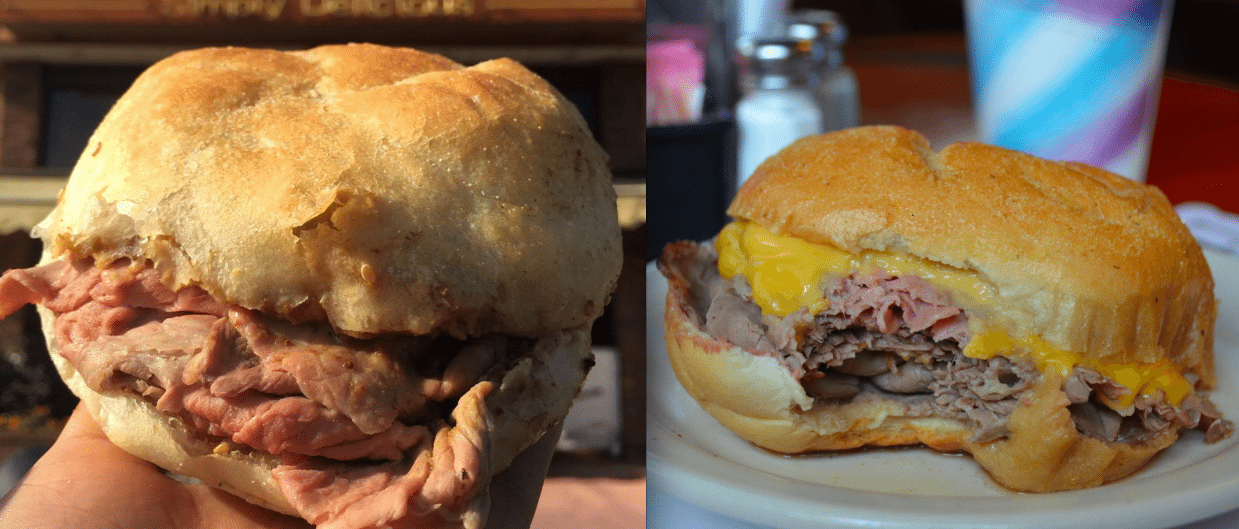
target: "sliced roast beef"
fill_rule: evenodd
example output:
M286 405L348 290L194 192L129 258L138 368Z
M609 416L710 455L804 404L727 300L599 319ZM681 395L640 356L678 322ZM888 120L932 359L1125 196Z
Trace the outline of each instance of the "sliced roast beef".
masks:
M1189 422L1196 423L1199 417L1199 426L1205 427L1206 441L1212 443L1230 437L1234 431L1234 425L1232 421L1223 419L1220 411L1209 401L1196 395L1188 395L1180 404L1181 409L1185 411L1190 418Z
M962 356L959 344L966 339L967 314L951 304L949 298L922 279L881 274L836 279L825 289L829 308L815 316L802 309L782 317L762 316L742 275L726 282L696 270L690 274L711 285L710 303L699 307L705 313L704 330L713 336L761 354L775 354L802 383L807 394L824 401L845 401L878 392L894 400L908 400L911 413L956 418L974 423L978 441L1004 436L1006 419L1022 391L1028 389L1039 374L1032 366L1002 358L979 360ZM696 262L704 265L711 251L704 246ZM894 395L925 395L925 399L904 399Z
M321 325L294 325L262 318L251 311L233 308L227 318L266 371L286 373L296 380L301 393L311 400L345 415L365 433L375 434L389 427L398 415L409 413L422 407L426 399L421 390L421 378L398 362L397 353L416 355L431 339L412 338L405 343L406 350L400 352L384 350L383 344L370 340L358 340L337 336L328 327Z
M967 320L962 311L951 303L948 297L921 278L913 276L892 276L881 272L870 275L856 275L834 281L825 289L830 306L821 317L839 319L831 324L835 328L862 327L879 331L884 334L894 334L904 327L913 334L928 330L932 341L939 342L952 339L959 343L965 337Z
M701 244L684 275L700 280L698 290L709 290L709 297L694 295L697 309L706 315L704 329L710 335L761 354L774 354L814 399L835 402L877 397L906 404L908 417L947 417L971 422L975 441L993 440L1007 435L1006 422L1022 394L1033 386L1041 375L1031 363L1000 357L980 359L963 356L961 346L967 342L968 315L952 303L949 296L917 276L894 276L883 272L853 275L833 280L823 290L829 308L813 316L803 309L782 317L761 314L743 275L727 281L717 277L715 252L710 244ZM1164 395L1138 396L1129 408L1116 411L1101 403L1101 397L1113 403L1131 395L1129 389L1095 370L1078 366L1063 384L1077 428L1086 435L1109 441L1136 441L1170 428L1201 428L1210 442L1229 436L1234 427L1207 400L1192 394L1175 407L1166 402Z
M1063 389L1071 402L1076 403L1088 402L1090 395L1094 392L1112 401L1119 401L1131 395L1130 388L1116 382L1097 371L1083 366L1076 366L1072 373L1064 383ZM1119 411L1127 415L1131 415L1131 409Z
M1069 411L1078 430L1089 436L1108 442L1118 441L1124 417L1106 406L1099 406L1094 403L1074 403L1069 406Z
M64 276L63 269L69 266L66 262L57 261L53 266L46 266L29 269L17 269L6 271L0 278L0 315L6 317L26 305L52 298L53 292L52 282L57 279Z
M724 338L730 342L751 351L775 352L775 345L762 322L760 307L750 301L744 299L733 289L722 289L711 300L705 321L705 328L708 333Z
M156 401L161 400L166 390L175 392L182 384L184 365L196 352L218 318L210 315L190 314L146 322L135 326L120 334L103 334L90 341L71 342L71 346L61 346L61 353L78 371L93 390L101 392L108 392L125 389L151 397ZM148 387L152 393L136 389Z
M1105 440L1134 441L1150 437L1167 429L1196 428L1205 431L1207 442L1215 442L1230 436L1233 431L1233 423L1222 419L1222 414L1206 399L1194 394L1185 396L1177 406L1170 404L1160 389L1155 396L1135 395L1132 405L1116 411L1103 403L1100 397L1113 401L1131 396L1131 390L1095 370L1078 365L1062 387L1072 403L1070 409L1077 426L1081 431Z
M483 398L491 387L485 383L473 387L463 396L452 417L457 427L439 431L436 435L423 437L405 460L361 466L290 454L284 456L283 463L272 472L281 490L305 519L323 528L344 527L386 527L387 520L397 520L410 516L422 516L441 506L457 506L456 510L463 510L467 505L463 503L477 484L489 481L486 465L478 456L485 453L485 422ZM382 513L377 520L370 513Z
M336 334L327 324L285 323L242 308L223 305L195 286L174 291L164 286L155 270L121 260L101 269L88 262L55 261L32 269L11 271L0 277L0 309L11 311L27 303L40 303L57 313L55 333L59 352L96 392L122 391L142 396L160 410L181 418L195 436L209 442L226 440L243 450L256 450L283 456L274 476L291 503L309 520L327 527L381 526L441 505L463 511L485 467L485 415L481 400L490 386L483 379L493 366L506 362L528 344L497 335L464 342L448 338L388 336L360 339ZM352 520L354 503L371 506L361 515L378 519Z
M981 441L996 439L1006 435L1006 420L1017 404L1022 393L1031 387L1040 374L1029 362L1014 362L1004 357L996 357L989 359L973 359L960 354L945 362L937 363L933 373L935 380L932 384L935 401L950 416L961 419L966 418L973 422L975 431L974 440Z

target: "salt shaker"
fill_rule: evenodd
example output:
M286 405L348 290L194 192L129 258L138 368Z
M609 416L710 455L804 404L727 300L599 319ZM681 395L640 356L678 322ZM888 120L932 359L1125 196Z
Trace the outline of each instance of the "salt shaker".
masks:
M811 63L810 47L804 41L785 37L743 39L738 45L746 93L737 104L736 112L738 153L737 176L737 188L748 178L760 163L800 137L822 132L822 114L808 86L808 70Z
M835 12L824 10L806 10L796 10L789 18L787 32L790 37L807 42L811 47L811 63L808 79L810 89L822 112L823 132L859 126L859 95L858 84L854 72L844 64L842 47L847 35L846 28Z

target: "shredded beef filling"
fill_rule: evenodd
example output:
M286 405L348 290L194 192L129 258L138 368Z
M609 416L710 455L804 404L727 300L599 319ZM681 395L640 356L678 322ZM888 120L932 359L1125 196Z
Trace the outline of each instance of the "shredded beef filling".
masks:
M803 310L781 318L761 317L758 306L740 294L749 290L745 279L738 275L731 287L718 290L707 312L707 329L733 342L737 339L778 352L809 395L822 402L847 402L864 392L891 396L906 404L908 416L941 416L967 421L974 427L974 441L987 441L1007 436L1006 422L1021 393L1031 387L1039 374L1031 364L998 357L983 360L962 356L960 344L967 330L967 316L921 278L878 275L866 277L853 276L835 281L828 289L829 309L811 317ZM723 329L722 321L744 330L739 335Z
M1170 404L1160 390L1156 397L1136 395L1133 404L1126 409L1116 411L1102 402L1100 396L1114 402L1131 394L1130 390L1096 371L1078 366L1064 383L1063 389L1071 403L1069 407L1078 430L1090 436L1109 442L1129 442L1144 439L1168 429L1195 428L1205 431L1206 442L1212 443L1230 436L1233 432L1233 422L1223 419L1221 414L1210 401L1194 394L1185 396L1177 406Z
M817 402L829 405L876 397L904 403L906 417L931 416L969 421L974 430L973 441L983 442L1008 436L1007 421L1023 393L1033 386L1041 375L1030 362L998 356L984 360L964 356L960 345L967 343L968 314L953 305L948 296L920 278L879 273L838 278L825 288L829 309L811 316L805 308L784 317L764 316L753 301L750 286L742 275L729 281L717 276L713 247L703 243L684 271L686 277L701 280L691 294L704 319L706 333L757 353L778 357ZM1063 386L1072 403L1069 409L1080 433L1107 441L1131 442L1149 438L1169 428L1198 428L1205 431L1209 442L1229 436L1234 427L1207 400L1193 394L1174 407L1160 393L1154 398L1138 396L1132 409L1117 412L1098 401L1098 394L1116 398L1130 390L1094 370L1079 365Z
M292 324L218 302L196 286L173 291L162 285L155 270L121 261L101 270L89 262L56 261L36 268L10 271L0 278L0 316L29 303L40 303L57 314L55 337L61 355L76 368L93 391L138 394L165 413L177 417L205 443L230 442L238 449L272 453L282 460L272 475L294 508L309 521L327 527L365 527L393 524L442 508L461 512L475 494L487 471L484 398L501 368L531 346L527 340L495 336L471 340L390 335L364 339L338 335L326 324Z

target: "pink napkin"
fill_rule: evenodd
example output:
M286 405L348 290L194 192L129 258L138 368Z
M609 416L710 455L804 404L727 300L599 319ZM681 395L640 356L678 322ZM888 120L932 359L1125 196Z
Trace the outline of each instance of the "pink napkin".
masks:
M690 39L671 39L647 43L647 71L646 75L647 111L647 126L657 126L691 123L700 121L704 96L704 57Z

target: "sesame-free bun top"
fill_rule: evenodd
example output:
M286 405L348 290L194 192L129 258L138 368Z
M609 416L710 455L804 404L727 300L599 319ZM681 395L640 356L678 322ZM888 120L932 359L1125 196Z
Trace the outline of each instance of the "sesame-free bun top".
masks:
M39 231L55 256L149 259L173 288L195 283L220 300L295 321L322 320L349 334L445 332L459 337L494 332L530 336L588 324L601 313L618 275L621 256L615 201L607 158L573 105L542 79L512 60L500 59L465 67L443 57L406 48L351 44L289 52L236 48L209 48L178 53L150 67L119 100L95 132L72 173L61 200Z
M1185 373L1195 373L1206 388L1214 384L1212 349L1215 306L1211 274L1199 246L1160 190L1084 164L1049 161L1018 152L978 143L955 143L935 153L921 134L895 126L857 128L800 139L760 165L739 191L728 212L733 217L755 221L771 231L856 252L875 250L912 255L972 272L997 290L988 306L965 307L972 313L995 323L1012 336L1037 335L1054 346L1099 361L1123 363L1171 360Z

